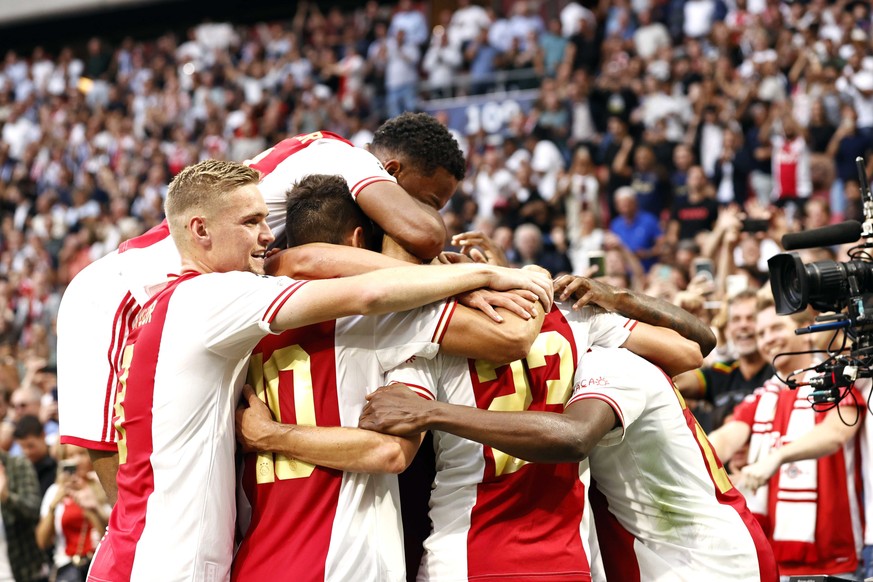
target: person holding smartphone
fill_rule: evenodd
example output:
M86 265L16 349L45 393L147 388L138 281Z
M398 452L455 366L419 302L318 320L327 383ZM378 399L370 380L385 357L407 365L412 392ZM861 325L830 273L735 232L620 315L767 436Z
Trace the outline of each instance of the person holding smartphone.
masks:
M56 482L47 490L42 503L39 522L35 531L37 544L42 549L54 548L51 567L56 574L55 582L84 582L96 546L106 527L111 508L93 470L87 450L73 445L62 445L64 455L59 463Z

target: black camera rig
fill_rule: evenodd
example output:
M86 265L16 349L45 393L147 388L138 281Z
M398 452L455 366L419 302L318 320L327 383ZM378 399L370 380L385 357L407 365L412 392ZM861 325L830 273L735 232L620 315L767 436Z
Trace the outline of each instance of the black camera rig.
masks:
M849 261L842 262L827 260L804 264L797 253L781 253L769 259L770 281L777 313L784 315L800 312L810 306L823 314L817 317L814 324L797 330L797 334L833 331L834 335L826 351L826 359L812 368L817 374L803 382L794 379L801 376L800 370L784 381L791 388L807 383L814 388L811 398L814 405L835 406L850 393L855 381L862 378L873 378L873 249L873 194L869 189L863 157L856 158L863 200L864 224L853 221L783 236L783 246L787 249L821 247L861 241L849 250Z

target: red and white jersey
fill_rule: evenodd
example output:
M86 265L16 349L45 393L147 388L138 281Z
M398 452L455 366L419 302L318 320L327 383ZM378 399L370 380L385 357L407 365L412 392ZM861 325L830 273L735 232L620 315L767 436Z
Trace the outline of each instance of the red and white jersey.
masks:
M299 135L282 141L246 163L263 174L259 187L269 210L267 222L274 234L279 234L284 230L286 210L286 192L299 180L308 175L315 174L341 175L345 178L352 195L355 199L364 188L371 184L382 181L397 182L384 168L377 158L364 149L354 147L351 143L335 134L320 131L309 134Z
M731 482L703 432L669 378L659 368L628 350L594 348L583 358L568 406L583 399L600 399L612 407L621 425L606 435L589 454L592 483L589 497L601 546L600 553L608 579L625 581L672 580L686 581L749 580L777 581L775 560L760 526Z
M244 537L233 563L232 581L284 580L343 582L347 581L398 582L406 579L397 479L393 474L350 473L316 466L275 454L249 454L244 459L239 521ZM378 317L350 317L292 330L261 340L252 355L248 380L281 422L305 425L356 427L368 394L383 384L385 372L412 357L434 358L456 302L444 301L415 310Z
M581 528L585 497L578 464L532 464L473 441L434 430L437 472L430 501L433 530L425 542L425 552L417 579L442 582L491 579L568 581L589 580L589 571ZM439 356L432 361L417 360L388 373L388 380L406 383L424 397L451 403L499 411L531 410L561 412L569 397L578 360L593 342L614 346L622 345L636 322L592 308L575 311L563 306L549 312L527 358L503 366L455 357Z
M111 421L121 355L132 321L155 287L165 282L168 275L179 273L180 259L165 222L146 233L123 243L117 251L92 263L73 279L63 296L58 313L58 357L59 415L61 442L80 445L90 449L115 450L116 437ZM355 197L367 185L381 181L396 181L370 153L329 132L317 132L286 139L258 156L250 165L262 173L260 187L269 211L267 222L276 234L284 228L286 192L295 182L309 174L322 173L343 175Z
M118 392L114 408L119 453L118 500L112 512L107 533L92 563L89 581L144 580L228 580L233 549L235 512L234 412L244 380L250 351L270 330L269 325L280 308L304 284L284 277L262 277L243 272L205 274L187 273L172 282L140 309L123 352Z
M91 449L116 451L116 435L112 422L115 393L121 366L121 357L133 321L143 304L148 300L150 287L155 284L165 282L171 273L178 273L181 261L165 221L146 233L122 244L118 250L90 264L71 281L62 298L57 319L58 335L58 400L61 443L78 445Z

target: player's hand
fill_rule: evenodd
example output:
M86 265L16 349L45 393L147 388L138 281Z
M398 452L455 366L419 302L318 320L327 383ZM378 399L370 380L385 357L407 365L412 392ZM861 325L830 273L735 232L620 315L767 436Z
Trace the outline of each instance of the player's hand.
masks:
M277 276L295 272L285 262L292 259L293 253L286 252L288 249L282 250L274 249L267 254L264 265L265 274L272 276Z
M485 263L500 266L508 267L509 263L502 249L489 237L480 231L471 231L452 236L452 244L461 248L461 253L469 256L475 262Z
M504 321L503 317L496 312L495 308L503 308L526 320L536 316L536 303L538 299L536 294L530 291L519 290L515 291L495 291L488 289L479 289L458 295L457 299L459 303L467 307L481 311L487 315L496 322L500 323Z
M770 454L762 460L746 466L742 468L743 482L754 493L758 488L767 484L770 479L780 467L781 463L779 455L774 452Z
M395 383L378 389L366 397L368 401L364 407L359 422L360 428L397 436L409 436L418 434L428 429L424 423L429 408L433 402L418 395L408 388L405 384Z
M597 280L571 275L564 275L555 280L555 293L559 300L565 301L573 297L577 300L573 305L572 309L578 309L590 303L594 303L607 310L614 311L615 303L615 291L612 286Z
M471 258L466 255L457 252L445 251L436 256L435 262L439 264L460 264L474 262Z
M247 384L243 387L242 396L235 413L235 419L236 437L246 452L260 451L263 440L270 432L275 422L269 409L266 405L256 394L251 386Z
M554 293L553 284L551 278L538 271L506 268L505 267L491 266L492 277L489 286L493 289L500 291L517 290L526 290L535 293L547 312L551 309Z

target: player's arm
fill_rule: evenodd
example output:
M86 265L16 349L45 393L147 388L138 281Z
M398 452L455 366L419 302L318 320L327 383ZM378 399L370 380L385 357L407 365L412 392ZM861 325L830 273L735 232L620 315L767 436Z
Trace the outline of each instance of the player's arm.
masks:
M665 301L626 289L617 288L595 280L573 276L563 276L556 281L556 292L559 299L566 300L572 296L577 300L573 307L580 308L589 303L594 303L604 308L640 322L635 328L624 347L648 359L672 375L702 366L702 357L709 354L716 345L716 339L711 328L686 311ZM697 344L696 349L681 338ZM669 352L663 346L669 346Z
M326 243L312 243L284 250L269 257L265 265L265 270L268 275L283 275L298 280L318 280L352 276L371 272L380 269L408 266L408 262L360 248ZM470 292L458 299L463 305L482 311L497 323L503 322L507 318L497 313L496 308L502 308L526 320L530 318L529 314L537 298L531 294L504 293L481 289ZM479 352L468 357L482 357ZM513 330L497 332L511 334Z
M119 465L118 454L116 451L111 451L95 450L89 449L88 452L93 468L106 495L108 503L113 506L115 505L118 491L116 477Z
M697 343L684 337L672 329L648 324L643 322L638 322L622 346L655 364L671 376L690 370L698 368L703 364L703 357Z
M414 198L396 183L382 179L365 187L358 193L356 200L361 209L389 235L405 249L422 260L429 261L438 255L444 247L447 236L445 226L441 216L434 206L429 206Z
M483 410L478 408L451 404L422 398L402 384L393 384L382 388L369 395L360 422L359 427L398 435L419 433L424 430L440 430L496 448L512 456L534 462L578 462L583 460L604 435L617 425L618 420L612 408L603 401L595 399L583 399L568 406L563 414L537 411L508 412Z
M351 315L372 315L407 310L481 287L503 290L519 289L535 293L547 308L551 308L552 282L542 274L534 271L502 268L488 265L468 264L461 265L408 266L382 270L344 279L312 281L295 289L287 296L271 322L271 328L276 331L298 327Z
M864 409L860 408L847 412L848 406L842 409L836 408L829 411L822 422L818 423L810 430L791 442L774 449L764 458L755 463L743 467L742 471L744 483L753 490L763 485L772 477L782 464L791 462L818 458L834 454L858 433L862 420L856 417L854 424L846 424L853 419L845 417L863 413Z
M269 410L250 386L244 386L243 401L236 410L236 434L245 449L250 451L279 453L304 462L343 471L367 473L399 473L406 469L413 459L419 447L422 434L399 437L356 428L336 427L325 427L281 424L274 421Z
M458 306L453 314L440 347L440 352L469 358L485 360L500 364L505 364L523 358L527 355L543 324L545 312L541 304L537 303L535 309L535 318L523 319L502 309L498 309L504 322L497 323L484 313L480 311Z
M265 264L265 270L268 275L283 275L298 280L313 280L352 276L371 272L380 269L405 266L410 264L394 258L361 248L323 243L312 243L286 249L268 258Z

